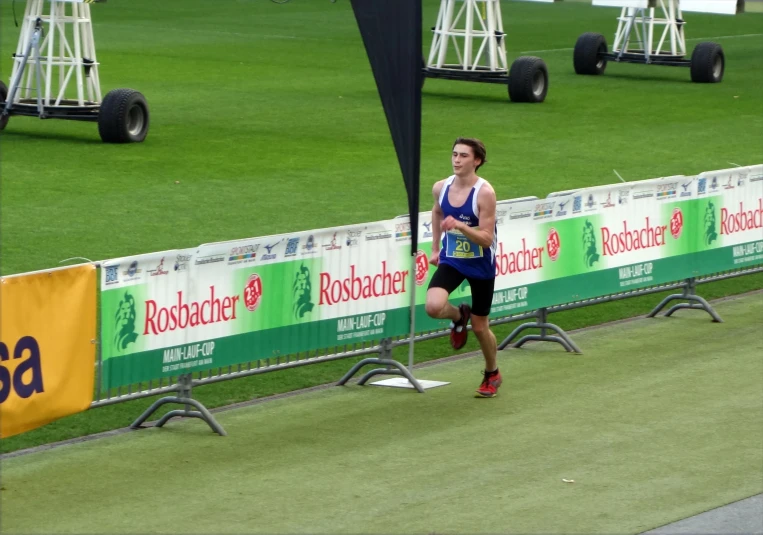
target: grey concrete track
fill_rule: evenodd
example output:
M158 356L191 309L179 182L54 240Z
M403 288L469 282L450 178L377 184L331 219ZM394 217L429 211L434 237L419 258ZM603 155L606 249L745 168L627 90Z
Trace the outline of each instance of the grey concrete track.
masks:
M639 535L683 535L687 534L700 535L763 535L763 494L759 494L646 531ZM0 455L0 461L10 458L68 445L135 431L127 427L97 434L39 446ZM215 408L210 411L216 413L236 408L269 402L281 398L301 395L308 392L334 387L334 382L305 389L257 399L228 406ZM480 352L469 352L434 360L416 365L415 369L419 369L449 361L477 356ZM634 317L572 331L568 334L604 328L616 324L632 321L641 317ZM711 301L712 304L754 295L763 296L763 289ZM763 471L757 475L763 478Z
M763 535L763 493L720 507L716 508L688 518L645 532L640 535L681 535L685 534L700 535L739 535Z

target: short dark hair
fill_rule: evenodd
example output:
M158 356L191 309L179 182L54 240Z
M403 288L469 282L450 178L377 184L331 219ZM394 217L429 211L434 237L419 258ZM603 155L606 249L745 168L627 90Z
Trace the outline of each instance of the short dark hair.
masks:
M487 163L486 156L486 149L484 143L480 140L476 138L470 138L458 137L453 144L453 149L456 145L461 144L466 145L471 147L475 158L481 159L481 163L477 165L475 170L478 170L483 164Z

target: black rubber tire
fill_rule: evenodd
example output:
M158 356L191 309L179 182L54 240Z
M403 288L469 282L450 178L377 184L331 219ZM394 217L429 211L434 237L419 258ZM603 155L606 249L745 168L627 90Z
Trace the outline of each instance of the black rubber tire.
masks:
M111 91L106 95L101 104L98 119L98 127L100 136L103 142L110 143L130 143L143 142L147 135L149 126L149 109L145 98L140 92L130 89L116 89Z
M701 42L695 46L691 59L691 80L696 83L719 83L723 78L725 67L725 57L721 45L713 42Z
M508 91L511 101L518 102L539 103L545 100L548 90L549 83L548 70L545 63L541 58L530 56L523 56L516 59L512 64L509 72Z
M0 80L0 114L4 108L8 95L8 89L5 83ZM4 130L9 120L9 116L0 115L0 130Z
M591 32L587 32L579 36L574 47L573 60L574 68L576 73L582 75L599 75L603 74L606 68L607 62L605 58L600 57L601 54L605 54L608 50L606 40L604 36L600 34Z

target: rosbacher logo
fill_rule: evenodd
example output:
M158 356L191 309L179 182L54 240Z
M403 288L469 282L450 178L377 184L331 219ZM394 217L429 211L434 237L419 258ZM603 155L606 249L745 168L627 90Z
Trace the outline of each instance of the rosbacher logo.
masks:
M503 242L499 242L496 257L496 276L510 274L542 268L542 257L543 247L527 247L525 238L521 239L521 247L517 250L505 252Z
M373 275L365 275L361 276L356 274L356 265L350 265L350 275L342 279L333 279L329 272L320 272L320 292L319 305L332 305L339 302L356 301L362 298L378 297L405 292L405 283L409 270L387 272L387 261L381 261L381 271Z
M705 244L708 245L712 244L717 238L715 207L711 200L709 201L704 214L704 234Z
M745 210L744 204L740 200L738 211L732 212L723 206L721 209L721 234L724 235L732 234L737 232L763 228L763 198L758 198L757 207L750 210Z
M594 264L599 261L600 257L598 253L594 228L592 223L588 220L586 220L583 229L582 239L584 260L586 267L593 267Z
M314 307L311 295L312 284L310 271L303 263L296 273L292 287L293 299L293 309L295 319L300 319L304 317L306 313L311 313Z
M226 296L221 299L215 296L215 286L210 286L209 298L199 301L186 302L182 291L177 291L177 302L168 306L159 305L155 300L146 300L145 305L145 320L143 334L147 335L151 334L155 335L169 331L213 323L224 322L236 319L236 305L241 296Z
M629 229L627 221L622 221L622 228L619 232L610 230L608 227L601 227L601 231L603 246L603 254L606 256L613 256L625 252L642 249L661 246L665 245L665 231L668 225L662 225L652 226L648 217L646 217L644 226L639 229Z
M138 336L135 331L136 313L135 298L126 290L123 297L119 302L115 316L113 344L117 352L122 352L126 350L128 345L135 342Z

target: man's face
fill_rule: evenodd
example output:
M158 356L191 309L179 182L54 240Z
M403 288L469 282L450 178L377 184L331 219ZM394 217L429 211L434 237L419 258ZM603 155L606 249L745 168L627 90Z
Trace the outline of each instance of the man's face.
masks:
M131 304L125 300L121 305L119 311L119 319L118 326L123 327L127 326L132 318Z
M588 226L584 226L583 241L584 246L587 250L592 247L594 240L592 227Z
M295 283L295 293L299 296L304 294L307 284L307 276L303 273L298 273Z
M709 206L706 208L705 217L705 229L707 230L714 222L714 213L713 209Z
M474 173L477 165L482 162L474 157L473 150L469 145L458 144L454 146L452 154L452 164L454 172L457 176L469 176Z

